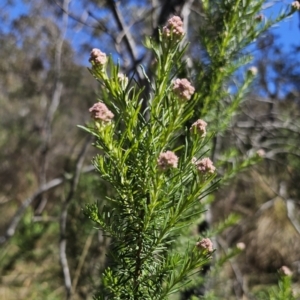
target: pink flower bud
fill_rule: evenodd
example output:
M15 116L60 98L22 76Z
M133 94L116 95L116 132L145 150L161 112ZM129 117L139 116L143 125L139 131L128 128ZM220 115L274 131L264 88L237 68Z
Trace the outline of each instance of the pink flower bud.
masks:
M123 89L125 89L127 87L128 83L128 78L125 74L121 73L118 73L117 75L119 83L120 83Z
M173 91L180 99L185 101L190 100L191 96L194 94L195 90L195 89L187 79L176 79L173 84Z
M287 266L282 266L279 270L280 273L285 276L292 276L293 273L292 272Z
M159 157L157 161L158 166L160 170L164 171L171 168L177 168L178 162L178 158L173 151L167 151L166 152L160 153Z
M196 243L197 248L201 250L207 250L209 252L213 252L213 245L212 241L208 238L205 238L200 241Z
M206 136L206 129L207 123L204 121L200 119L198 120L192 124L191 128L190 129L191 132L194 133L198 133L201 138L202 136L202 138Z
M184 34L183 23L180 17L176 16L174 16L167 21L167 25L163 27L163 35L166 37L173 37L179 39L181 39L182 38Z
M89 110L90 113L91 111L91 116L96 120L102 121L102 122L106 123L110 122L114 115L107 107L104 103L98 102L99 103L95 103Z
M294 1L294 3L293 1L291 5L293 9L299 10L300 8L300 3L298 1Z
M205 174L209 173L213 174L214 173L216 169L212 161L208 158L204 158L199 161L196 161L195 164L197 169L199 173Z
M237 249L241 250L241 251L245 250L246 247L245 243L241 242L240 242L236 244Z
M249 68L247 72L251 75L254 76L256 76L258 72L258 69L254 66L253 66Z
M96 48L92 49L92 50L90 54L90 58L89 61L92 62L93 62L97 65L99 65L104 66L107 60L106 54L104 53L100 50Z
M265 151L262 149L258 149L260 150L257 150L256 154L260 157L261 157L261 158L265 156Z

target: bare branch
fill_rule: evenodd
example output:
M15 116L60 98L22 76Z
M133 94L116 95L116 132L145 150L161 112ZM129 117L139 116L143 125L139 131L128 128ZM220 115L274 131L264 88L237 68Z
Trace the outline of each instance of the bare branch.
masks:
M81 271L90 247L92 243L95 232L93 229L91 233L86 240L82 253L79 259L78 265L75 272L72 287L72 294L74 294L76 290Z
M137 48L134 40L128 28L125 23L122 15L119 9L118 8L118 4L113 0L108 0L108 4L112 12L119 29L120 32L123 33L125 44L130 55L132 60L132 64L135 68L135 70L137 73L140 81L144 80L144 76L142 72L138 66L140 60L138 58L136 51Z
M65 238L60 240L59 248L60 264L61 264L64 278L64 282L67 295L67 299L71 299L71 287L72 287L70 271L69 269L67 257L66 252L66 240ZM64 211L60 218L62 218L66 219L67 215L67 211Z
M299 236L300 236L300 225L298 220L294 215L295 209L295 201L289 199L285 201L286 205L288 219L289 219L292 225L295 229Z
M125 24L123 17L121 13L118 8L117 4L112 0L111 0L107 2L114 16L116 22L121 33L123 33L126 45L133 62L137 61L138 59L136 52L136 47L135 42L133 38L130 33L130 32Z
M52 124L54 116L57 110L60 103L63 88L63 84L61 80L61 65L62 49L66 34L68 25L68 13L63 13L62 28L56 42L54 67L55 77L54 88L50 104L47 111L43 127L43 144L41 148L41 167L39 173L39 184L44 185L47 179L46 177L48 165L48 154L49 146L51 142L52 134ZM37 209L37 213L41 213L47 202L47 198L42 198ZM69 4L71 0L64 0L63 5L64 11L68 12Z
M74 175L70 183L70 189L68 195L63 204L62 211L60 219L60 242L59 246L60 260L64 277L65 287L67 295L67 299L71 299L72 295L72 285L71 278L66 252L67 239L66 236L66 225L67 221L68 209L70 203L73 197L78 184L81 171L85 157L86 152L91 141L91 137L88 137L79 154L77 160L75 168Z
M89 16L93 18L99 25L100 26L102 31L106 33L112 38L114 42L116 41L115 36L115 34L108 29L109 28L105 26L105 24L100 22L99 18L96 17L92 11L88 10L87 12ZM93 28L95 28L99 29L100 28L96 26Z
M49 191L54 188L61 185L62 184L67 181L70 181L73 177L70 178L60 177L52 180L38 188L38 190L31 196L24 201L18 209L11 221L4 235L0 237L0 245L5 243L6 242L15 234L16 230L17 227L22 217L26 210L31 204L35 199L44 193ZM88 173L96 169L94 167L93 165L88 165L90 166L87 166L82 169L82 173Z
M5 235L0 237L0 244L4 244L7 240L15 234L15 232L16 228L20 221L27 207L32 203L34 199L41 195L45 192L50 190L60 185L64 182L65 178L56 178L47 183L42 186L30 197L25 200L19 208L14 216L11 221L9 226L5 233Z
M244 295L246 295L248 299L249 296L249 293L248 293L244 283L243 276L243 275L238 267L238 266L234 261L233 259L229 259L228 261L231 267L236 278L236 281L238 285L234 288L237 300L238 299L242 299L240 298ZM221 247L224 252L226 253L227 251L227 245L225 241L219 236L218 239L218 243Z
M59 4L56 0L52 0L55 4L57 6L66 14L68 14L69 18L70 18L82 25L92 28L99 29L103 31L104 32L108 32L108 28L102 23L97 19L95 18L97 22L98 25L97 26L91 25L82 20L86 18L85 17L79 17L75 15L64 9L64 7ZM84 11L84 16L87 14L90 16L92 16L94 18L91 12L89 11Z
M157 12L156 8L158 7L158 0L151 0L152 5L151 16L151 20L152 28L157 28L158 24L157 23Z
M187 33L188 31L189 20L189 16L191 12L191 7L194 1L195 0L186 0L182 8L182 9L181 13L184 24L184 32ZM185 35L185 38L187 38L187 35Z

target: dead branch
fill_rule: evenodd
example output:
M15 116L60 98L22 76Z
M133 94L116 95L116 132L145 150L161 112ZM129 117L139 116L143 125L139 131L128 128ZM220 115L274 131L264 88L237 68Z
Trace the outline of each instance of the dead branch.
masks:
M63 84L61 80L61 67L62 49L66 34L68 25L68 14L63 12L62 28L59 34L58 38L56 42L55 52L54 71L55 80L54 84L54 88L50 104L47 111L43 127L43 144L41 148L41 167L39 173L39 184L41 185L45 184L47 180L48 158L48 154L49 146L51 142L52 134L52 125L54 116L57 110L60 103L63 88ZM47 200L46 198L42 197L37 209L37 213L41 213L45 206L46 206ZM67 13L68 11L69 4L71 0L64 0L63 4L63 8Z
M112 12L116 22L119 30L123 35L126 47L130 56L132 60L132 65L135 66L135 70L139 78L140 83L144 78L144 76L142 72L138 66L140 60L138 58L136 51L137 48L134 40L128 28L125 23L125 22L116 2L112 0L111 0L107 2Z
M79 17L75 15L64 9L64 7L59 4L56 0L52 0L55 4L57 6L66 14L68 14L69 18L73 19L73 20L82 25L85 26L96 29L99 29L103 31L104 32L108 32L108 28L102 23L97 19L96 20L98 25L97 26L89 24L84 21L83 22L83 17ZM90 16L92 16L92 13L89 11L84 11Z
M86 240L82 253L79 259L78 265L74 274L74 278L72 286L72 294L74 294L75 293L78 282L81 272L82 268L84 263L90 247L92 243L95 232L94 228L91 233Z
M68 212L68 208L72 200L78 184L86 152L91 141L91 137L88 137L79 154L77 160L75 168L74 175L70 183L70 189L66 199L63 204L62 211L60 219L60 238L59 249L60 261L62 268L64 279L65 287L67 295L67 299L72 299L72 285L71 278L66 252L67 239L66 234L66 227Z
M250 296L245 287L243 276L237 264L238 263L235 263L233 259L229 259L228 261L232 269L236 279L236 281L238 285L234 288L237 300L238 299L240 299L242 295L246 295L248 298L249 300L249 296ZM222 249L226 254L227 252L227 248L228 248L226 243L219 235L217 239L217 240Z
M72 180L73 177L69 178L64 177L60 177L54 179L39 187L37 191L33 193L33 195L29 197L24 201L23 201L21 205L16 212L14 216L10 222L8 227L4 235L0 237L0 245L5 243L6 242L15 234L16 230L17 227L23 215L28 207L30 206L32 202L44 193L49 191L54 188L63 184L64 182ZM88 173L96 169L94 167L93 165L88 165L90 166L87 166L82 169L82 173Z
M295 229L299 236L300 236L300 226L299 221L294 215L295 209L296 209L295 205L295 201L291 200L293 199L289 199L285 201L286 205L287 212L287 216L290 222Z

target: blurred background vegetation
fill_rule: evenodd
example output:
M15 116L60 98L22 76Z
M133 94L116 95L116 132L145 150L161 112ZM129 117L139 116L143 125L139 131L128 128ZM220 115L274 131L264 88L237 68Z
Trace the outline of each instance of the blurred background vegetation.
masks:
M188 22L187 33L191 42L188 64L195 66L205 57L201 55L201 44L196 36L203 22L200 1L166 0L121 1L117 5L114 1L94 0L79 1L61 0L23 0L13 1L3 0L0 5L0 177L0 299L64 299L68 275L72 282L73 299L90 299L100 283L100 276L106 263L105 256L110 239L94 228L82 213L83 205L97 201L102 205L110 191L108 186L100 181L91 164L94 153L90 140L75 126L89 121L88 109L97 100L98 86L86 68L90 49L96 47L120 60L122 71L128 74L138 73L138 65L143 64L146 70L151 69L152 59L145 51L142 42L145 35L157 35L157 29L173 14L181 14ZM286 50L273 32L269 31L247 50L255 57L254 65L258 68L257 79L228 129L216 136L214 158L225 149L234 149L234 156L241 158L262 148L266 153L263 162L251 167L231 180L217 192L211 210L211 223L215 224L227 218L231 212L240 216L240 221L217 237L218 251L224 253L239 242L245 243L246 248L238 257L230 260L210 284L220 299L260 299L259 292L277 284L276 270L286 264L293 272L293 286L296 292L300 292L300 190L298 185L300 178L300 74L299 45ZM228 159L227 164L234 166L236 160ZM68 269L63 269L67 260Z

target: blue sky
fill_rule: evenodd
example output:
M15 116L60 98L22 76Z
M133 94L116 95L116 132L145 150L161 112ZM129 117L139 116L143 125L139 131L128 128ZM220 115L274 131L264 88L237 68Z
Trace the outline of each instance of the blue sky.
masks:
M295 12L289 19L283 21L278 25L271 30L277 34L278 34L280 43L281 43L285 50L287 50L293 45L297 45L299 46L300 39L299 18L299 13ZM281 8L285 5L292 2L287 2L281 3L284 1L279 2L273 6L269 13L271 15L275 15L279 13Z
M286 52L294 45L300 46L300 39L299 18L299 14L295 13L292 17L282 22L271 30L278 35L278 40ZM26 14L28 10L26 5L20 0L16 0L15 5L10 8L9 14L11 19L15 18L21 14L25 13ZM273 5L271 9L266 10L264 13L269 17L273 15L277 15L280 12L281 8L285 7L293 1L281 1L275 0ZM77 33L68 31L67 37L75 47L79 40L84 39L84 36L79 32ZM72 6L76 6L76 2L71 1ZM0 4L0 9L2 8ZM96 47L98 46L94 45Z

